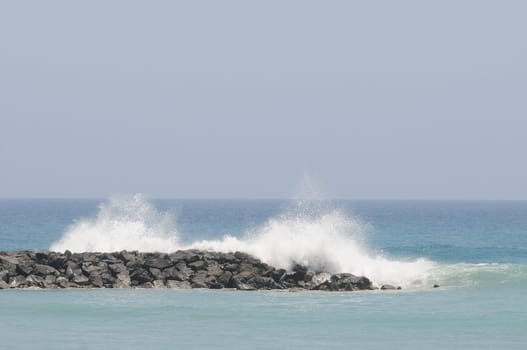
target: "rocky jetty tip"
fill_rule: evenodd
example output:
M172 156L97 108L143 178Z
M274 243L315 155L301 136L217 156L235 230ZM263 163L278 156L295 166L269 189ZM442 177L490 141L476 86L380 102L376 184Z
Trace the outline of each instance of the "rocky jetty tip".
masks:
M221 253L196 250L184 250L168 254L164 253L143 253L135 251L125 251L110 253L35 252L31 251L0 252L0 289L17 288L172 288L180 289L201 288L217 289L230 288L241 290L306 290L351 291L376 289L368 278L347 273L331 274L326 272L312 271L305 267L297 264L289 271L272 267L243 252ZM392 286L383 286L383 289L396 289Z

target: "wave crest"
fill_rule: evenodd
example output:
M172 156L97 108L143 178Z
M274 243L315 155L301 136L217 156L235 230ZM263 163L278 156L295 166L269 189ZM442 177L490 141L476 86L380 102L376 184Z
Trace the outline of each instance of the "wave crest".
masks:
M90 252L88 251L107 252L125 250L138 250L146 252L170 252L178 249L179 236L174 224L174 218L167 212L160 212L140 194L131 196L113 196L107 202L100 204L97 217L88 219L82 219L67 228L61 239L51 245L50 250L55 251Z
M180 249L196 248L224 252L242 251L253 255L272 266L289 269L294 262L305 265L316 271L345 272L366 276L378 284L390 283L406 287L411 286L427 285L431 271L437 264L423 258L411 261L403 261L393 260L372 251L365 246L365 239L371 227L358 219L345 214L342 211L330 208L323 209L322 205L306 205L305 201L282 215L268 220L262 227L249 231L242 238L228 235L218 240L205 240L184 244L180 243L173 216L168 213L159 211L140 195L121 197L113 197L107 202L99 205L99 212L95 218L81 220L68 228L61 239L51 245L50 250L59 251L69 250L75 252L95 251L104 252L127 250L170 252Z

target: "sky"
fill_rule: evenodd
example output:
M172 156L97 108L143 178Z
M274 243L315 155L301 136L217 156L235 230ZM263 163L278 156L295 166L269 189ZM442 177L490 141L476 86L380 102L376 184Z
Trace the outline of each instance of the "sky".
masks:
M331 197L353 199L527 199L527 2L506 0L380 1L69 1L29 1L4 1L0 3L0 197L106 197L113 194L141 193L160 198L288 198L306 173Z

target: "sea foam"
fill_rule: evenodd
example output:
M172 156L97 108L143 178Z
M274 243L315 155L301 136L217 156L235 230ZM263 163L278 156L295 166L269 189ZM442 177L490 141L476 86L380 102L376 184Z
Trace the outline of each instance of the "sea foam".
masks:
M67 228L61 239L51 245L50 250L80 252L92 251L105 252L125 250L136 250L146 252L171 252L181 249L189 249L193 248L225 252L242 251L253 255L273 266L289 269L294 263L304 264L317 271L327 271L332 273L347 272L368 277L377 284L391 283L405 287L425 285L429 284L430 272L436 267L435 263L423 258L406 261L391 259L368 248L366 242L371 230L371 226L337 209L325 206L323 201L303 198L293 202L290 208L280 215L269 219L263 226L251 229L240 237L227 235L217 240L204 240L187 243L181 243L174 218L170 213L157 210L154 206L140 195L111 197L107 202L100 204L98 214L93 218L82 219Z
M51 245L50 250L55 251L62 251L69 250L73 252L108 252L124 250L137 250L145 252L170 252L179 249L179 235L175 227L174 217L170 213L159 211L140 194L128 196L113 196L106 202L100 204L98 212L95 218L87 218L81 219L66 229L62 237L56 242Z

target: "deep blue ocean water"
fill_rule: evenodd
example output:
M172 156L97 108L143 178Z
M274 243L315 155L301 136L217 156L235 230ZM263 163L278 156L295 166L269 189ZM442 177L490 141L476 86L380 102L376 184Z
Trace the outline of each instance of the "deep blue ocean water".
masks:
M395 292L324 293L320 292L266 292L141 290L0 290L0 349L34 348L36 338L41 349L63 348L80 349L113 348L210 348L307 349L359 347L363 349L392 348L476 349L527 349L527 201L333 201L324 205L340 213L351 221L359 221L363 229L351 242L357 241L371 255L381 255L389 259L381 268L395 266L391 262L406 262L422 258L434 263L432 280L441 284L441 288L433 289L426 285ZM67 231L75 232L74 239L105 227L109 221L135 220L128 209L124 214L98 208L101 200L0 199L0 250L46 250ZM188 245L201 240L221 240L225 233L242 239L249 233L263 236L262 231L274 239L291 226L283 224L283 213L289 211L292 205L289 201L275 200L151 200L151 206L159 213L170 213L173 230L178 234L179 244ZM326 234L324 226L335 221L308 219L309 213L301 216L299 229L320 230L320 235ZM140 218L153 230L164 230L151 223L159 216L149 214L148 219ZM81 226L86 221L92 226Z

